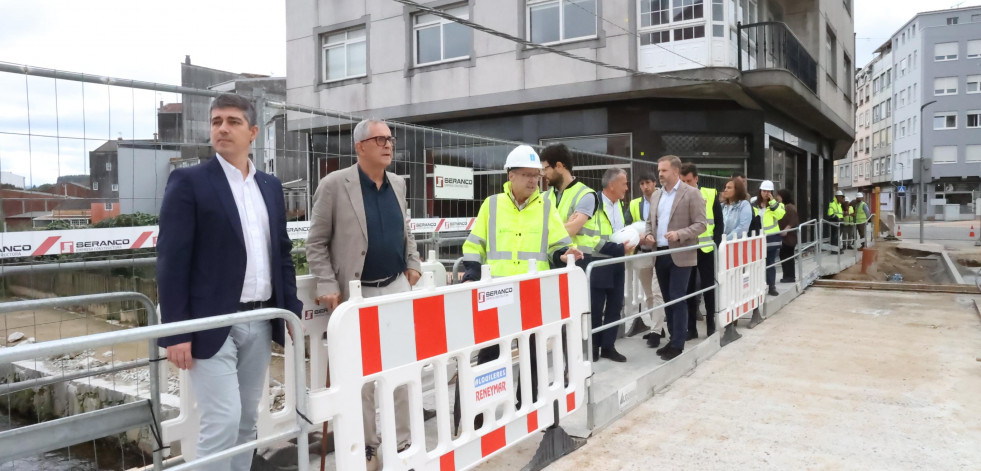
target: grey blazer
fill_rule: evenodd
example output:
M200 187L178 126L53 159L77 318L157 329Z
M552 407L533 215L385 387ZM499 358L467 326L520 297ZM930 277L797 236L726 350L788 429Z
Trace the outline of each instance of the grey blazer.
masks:
M706 213L706 204L699 190L692 187L679 180L679 186L670 213L667 231L676 231L679 235L679 242L669 242L669 248L697 245L699 235L705 231L707 226ZM661 197L664 193L663 188L657 190L651 197L651 206L646 224L646 233L656 236L658 227L658 208ZM697 266L697 255L695 250L670 254L676 266L683 267Z
M359 173L356 165L330 173L321 180L315 193L311 217L311 224L306 243L306 252L311 274L317 278L317 296L341 292L343 301L349 298L349 281L360 279L368 246L366 219ZM411 235L408 218L405 219L404 236L407 268L421 272L420 260L416 244ZM404 179L393 173L386 172L403 214L406 214L406 187Z

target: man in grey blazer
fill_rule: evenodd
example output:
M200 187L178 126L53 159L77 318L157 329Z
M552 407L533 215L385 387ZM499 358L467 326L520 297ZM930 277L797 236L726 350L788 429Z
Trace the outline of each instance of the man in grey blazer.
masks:
M408 291L421 277L420 258L406 218L406 187L404 179L385 170L392 162L395 140L385 122L371 119L362 121L354 128L353 135L358 162L349 168L333 172L321 180L315 194L306 249L310 270L317 280L317 303L334 309L350 296L348 284L352 280L361 280L363 297L370 297ZM366 453L369 471L381 467L376 452L380 442L376 427L374 386L368 385L362 391ZM400 451L410 446L408 393L404 386L396 391L395 400L397 447Z
M646 233L641 240L642 246L665 250L698 245L698 236L707 228L705 201L698 189L691 187L680 180L681 162L677 156L669 155L658 159L658 174L662 187L652 195L651 206L646 224ZM697 255L694 249L655 258L655 270L665 302L670 302L686 295L692 267L697 266ZM671 360L682 353L687 336L688 315L686 303L680 302L666 308L670 342L656 351L664 360ZM648 339L648 345L654 348L659 340L653 332Z

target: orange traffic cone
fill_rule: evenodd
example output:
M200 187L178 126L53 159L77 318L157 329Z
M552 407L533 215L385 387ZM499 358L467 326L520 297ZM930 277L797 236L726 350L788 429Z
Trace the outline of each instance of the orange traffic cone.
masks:
M903 236L902 235L901 229L901 225L897 225L897 232L896 236L899 237Z
M970 229L970 232L969 237L973 239L975 236L974 226L972 225Z

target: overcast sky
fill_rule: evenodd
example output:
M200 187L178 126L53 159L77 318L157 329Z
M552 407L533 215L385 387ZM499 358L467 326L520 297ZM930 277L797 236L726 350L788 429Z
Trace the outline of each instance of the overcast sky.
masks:
M286 71L285 42L285 4L284 0L188 1L152 2L104 0L0 0L0 61L56 69L180 85L180 64L188 54L194 64L225 70L283 76ZM19 74L0 73L0 169L27 177L27 185L53 182L58 175L88 173L86 153L109 139L150 138L154 131L155 109L160 101L177 102L180 97L159 93L36 78L27 79ZM872 52L916 13L926 8L927 2L908 0L855 0L856 66L864 66L871 58ZM955 6L955 0L941 0L950 3L934 3L930 10ZM981 0L967 0L958 6L981 5Z

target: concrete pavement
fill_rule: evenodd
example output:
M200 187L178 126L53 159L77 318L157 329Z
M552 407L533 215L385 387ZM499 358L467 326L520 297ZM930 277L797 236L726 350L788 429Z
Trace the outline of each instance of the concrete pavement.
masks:
M849 291L812 288L774 317L753 330L742 330L743 338L725 348L694 371L591 437L584 447L550 466L549 470L733 469L977 469L981 460L981 398L981 372L974 358L981 350L981 324L971 297L942 294ZM510 469L512 464L502 461L492 469Z

